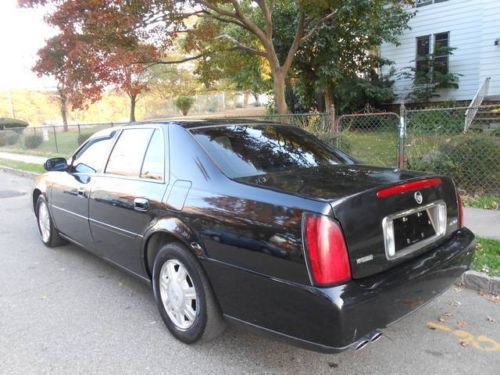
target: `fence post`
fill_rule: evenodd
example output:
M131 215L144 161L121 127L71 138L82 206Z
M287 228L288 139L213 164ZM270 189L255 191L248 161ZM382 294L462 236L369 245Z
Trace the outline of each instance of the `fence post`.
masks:
M53 126L53 132L55 143L56 150L57 154L59 152L58 147L57 137L56 132L56 128L57 127Z
M406 109L403 101L400 106L400 113L399 134L398 157L398 169L404 169L406 162L405 148L406 130L407 126Z
M80 124L77 125L78 129L78 137L80 137L81 133L81 129Z
M335 135L337 132L336 125L336 121L335 106L333 103L328 110L329 110L330 124L330 130L334 132Z

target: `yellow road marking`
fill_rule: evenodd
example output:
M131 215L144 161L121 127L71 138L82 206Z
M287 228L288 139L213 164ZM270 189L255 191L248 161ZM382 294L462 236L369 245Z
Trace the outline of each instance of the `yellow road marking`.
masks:
M477 337L469 332L462 330L457 330L450 327L446 324L441 323L437 322L430 321L426 324L428 328L445 332L449 332L459 338L462 343L463 341L466 345L468 344L481 351L489 351L487 352L500 351L500 343L493 339L485 336L481 335Z

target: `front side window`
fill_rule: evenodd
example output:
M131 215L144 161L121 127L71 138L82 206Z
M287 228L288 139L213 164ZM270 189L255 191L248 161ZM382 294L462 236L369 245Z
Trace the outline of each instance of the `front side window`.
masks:
M91 174L97 173L106 161L113 138L109 137L110 138L99 139L92 141L75 155L72 165L74 165L72 169L74 173Z
M229 126L200 128L191 130L195 138L219 166L226 175L231 178L245 177L265 174L270 172L313 167L322 165L343 164L352 162L310 134L300 129L290 125L233 125Z
M106 169L105 173L122 176L131 177L139 177L146 150L152 135L154 129L124 129L121 134L111 153Z

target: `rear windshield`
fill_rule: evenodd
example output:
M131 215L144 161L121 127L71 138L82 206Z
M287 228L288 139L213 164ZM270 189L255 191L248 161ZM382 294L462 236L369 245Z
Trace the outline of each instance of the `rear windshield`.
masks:
M305 131L290 125L234 125L219 127L207 127L190 130L195 138L200 143L228 177L235 178L261 175L271 172L302 168L310 168L322 165L343 164L349 163L349 159Z

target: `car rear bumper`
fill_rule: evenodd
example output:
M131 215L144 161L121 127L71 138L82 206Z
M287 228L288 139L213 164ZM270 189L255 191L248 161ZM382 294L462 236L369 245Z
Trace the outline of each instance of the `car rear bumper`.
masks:
M438 247L420 256L383 273L358 280L352 280L345 284L326 288L318 288L279 281L241 270L236 271L228 269L222 270L212 262L204 262L224 313L228 318L279 336L309 349L325 352L337 352L353 348L365 340L370 341L376 332L417 309L448 289L461 274L468 269L472 259L475 245L474 236L470 230L463 228ZM245 278L239 282L231 281L229 286L227 278ZM232 290L231 285L237 285L239 290Z

